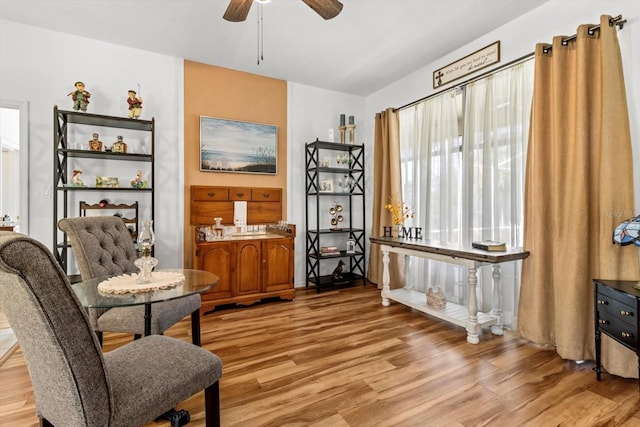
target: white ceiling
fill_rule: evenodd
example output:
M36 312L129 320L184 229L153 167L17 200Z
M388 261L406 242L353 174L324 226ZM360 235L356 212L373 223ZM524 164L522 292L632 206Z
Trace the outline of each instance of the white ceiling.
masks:
M548 1L547 0L342 0L344 8L336 18L325 21L300 0L275 0L263 6L263 59L258 65L258 4L253 4L246 22L234 23L222 20L228 0L0 0L0 18L49 29L177 57L351 94L366 96Z

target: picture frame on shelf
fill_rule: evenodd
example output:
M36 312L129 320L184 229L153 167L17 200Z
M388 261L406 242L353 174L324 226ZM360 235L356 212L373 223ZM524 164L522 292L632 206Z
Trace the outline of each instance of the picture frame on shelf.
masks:
M318 191L321 193L331 193L334 191L333 188L333 180L320 180L319 183L319 187Z
M200 116L200 171L211 172L251 173L258 174L277 175L277 147L278 143L277 126L273 125L238 121L204 116Z

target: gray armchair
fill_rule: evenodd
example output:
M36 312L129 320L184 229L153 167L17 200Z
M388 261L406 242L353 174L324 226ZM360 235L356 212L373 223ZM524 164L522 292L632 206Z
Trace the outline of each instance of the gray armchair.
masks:
M205 393L206 427L220 425L219 404L219 379L222 373L222 363L216 355L195 345L174 338L158 335L145 337L103 354L96 336L93 332L87 315L75 295L65 274L47 248L37 241L18 233L0 232L0 304L17 337L26 361L35 394L36 413L45 426L83 427L88 426L141 426L166 412L179 403L204 389Z
M137 272L138 268L134 265L137 255L131 236L122 219L114 216L96 216L90 217L63 218L59 221L58 226L67 236L71 244L83 280ZM151 334L160 334L188 315L191 314L192 342L200 346L200 318L201 296L196 294L184 298L153 304L151 308ZM89 309L89 317L93 328L96 332L100 341L102 341L102 332L117 332L130 333L141 337L144 333L144 305L103 309L93 308Z

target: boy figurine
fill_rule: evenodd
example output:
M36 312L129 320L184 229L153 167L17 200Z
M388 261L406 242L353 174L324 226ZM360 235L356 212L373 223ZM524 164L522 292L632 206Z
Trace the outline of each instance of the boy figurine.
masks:
M128 117L133 119L137 119L140 117L142 109L142 101L141 97L136 96L136 91L132 90L128 90L128 97L127 101L129 106L129 110Z
M91 93L85 90L85 86L83 82L77 81L74 85L76 90L69 93L68 96L71 96L74 102L73 109L77 111L79 110L83 112L87 112L87 107L89 103L89 99L91 95Z

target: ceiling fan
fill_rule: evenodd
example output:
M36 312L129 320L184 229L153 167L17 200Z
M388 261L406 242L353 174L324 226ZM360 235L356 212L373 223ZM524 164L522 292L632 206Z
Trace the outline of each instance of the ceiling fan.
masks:
M331 19L338 15L342 11L343 5L339 0L301 0L310 7L323 18L326 20ZM254 0L230 0L229 4L223 17L225 20L233 22L240 22L246 19L252 4ZM266 1L262 0L263 4Z

